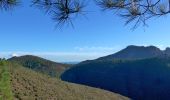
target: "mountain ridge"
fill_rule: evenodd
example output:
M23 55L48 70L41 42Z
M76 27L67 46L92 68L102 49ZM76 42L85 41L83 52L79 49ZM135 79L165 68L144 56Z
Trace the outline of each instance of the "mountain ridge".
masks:
M33 69L35 71L50 75L52 77L59 77L61 73L62 73L67 69L71 67L73 65L67 64L59 63L45 59L37 56L29 55L23 55L25 56L13 57L9 59L8 60L8 61L17 63L27 68Z
M169 97L170 89L169 85L170 83L170 48L166 48L165 50L161 50L158 48L154 46L136 46L132 45L125 48L114 54L103 57L97 58L99 59L85 61L78 64L67 70L61 75L61 79L69 82L81 84L94 87L100 88L121 94L122 95L132 98L134 100L169 100L170 96Z
M130 45L125 48L113 54L106 56L98 58L95 60L100 60L104 59L104 60L108 59L106 60L121 59L128 60L139 59L143 59L156 57L169 56L170 56L170 48L168 47L164 50L162 50L155 46L142 46Z

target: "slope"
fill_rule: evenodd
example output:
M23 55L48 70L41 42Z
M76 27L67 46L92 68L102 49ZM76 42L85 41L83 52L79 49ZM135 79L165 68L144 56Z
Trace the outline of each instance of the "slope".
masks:
M14 96L16 100L59 100L127 100L129 99L125 97L118 94L117 94L99 89L89 87L75 84L67 83L55 78L50 78L50 77L36 72L18 65L16 64L10 64L10 68L12 89Z
M11 80L10 75L7 65L5 64L6 62L2 60L0 60L0 100L12 100L13 97L11 89L10 80L10 78Z
M170 86L169 88L170 80L170 58L168 57L162 57L158 58L152 58L140 60L131 60L127 61L123 60L96 60L83 63L77 65L68 70L61 76L62 80L75 83L82 84L95 87L100 88L114 92L118 93L125 96L129 97L135 100L169 100L170 96Z
M25 67L32 69L35 71L47 74L53 77L61 76L59 75L62 73L72 65L66 64L57 63L49 60L47 60L36 56L28 55L24 55L26 56L15 57L8 59L8 61L13 62L20 64Z

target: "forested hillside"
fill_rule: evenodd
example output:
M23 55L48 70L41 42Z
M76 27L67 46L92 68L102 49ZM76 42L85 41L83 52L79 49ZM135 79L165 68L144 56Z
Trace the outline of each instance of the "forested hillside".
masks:
M25 55L27 56L14 57L7 60L11 62L17 63L25 67L35 70L35 71L50 75L50 76L55 77L57 77L67 69L71 67L73 65L65 64L58 63L48 60L35 56L29 55Z
M169 100L170 96L170 86L169 88L170 80L170 58L168 57L162 57L158 58L154 58L139 60L133 60L127 61L123 60L112 60L114 61L108 60L97 60L91 61L84 63L79 64L72 68L68 70L63 74L61 78L66 81L91 86L104 89L124 95L133 99L134 100Z

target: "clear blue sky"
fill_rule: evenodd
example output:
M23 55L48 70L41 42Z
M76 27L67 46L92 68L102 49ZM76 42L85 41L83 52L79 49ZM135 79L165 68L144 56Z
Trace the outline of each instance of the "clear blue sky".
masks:
M30 0L22 0L22 5L18 6L14 11L8 12L0 12L0 36L1 34L0 41L0 51L1 57L8 56L13 53L17 55L26 54L33 54L38 55L57 61L79 61L89 59L97 58L97 57L113 53L129 45L154 45L158 46L162 48L169 46L170 42L170 16L167 16L159 18L155 18L147 22L150 27L140 27L135 30L134 31L130 30L131 26L124 26L124 19L118 17L111 12L102 12L101 9L94 5L94 1L90 0L85 10L87 11L86 18L82 16L78 17L74 20L74 24L75 28L69 27L65 27L61 30L55 28L56 23L52 19L51 21L51 16L46 15L40 10L34 7L30 7Z

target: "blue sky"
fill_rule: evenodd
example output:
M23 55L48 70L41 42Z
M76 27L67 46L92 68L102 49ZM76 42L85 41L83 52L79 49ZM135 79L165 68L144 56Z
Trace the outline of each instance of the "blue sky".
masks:
M60 29L55 28L56 23L52 20L51 21L51 16L45 14L40 10L34 7L30 7L30 1L23 0L22 4L10 12L5 12L1 11L0 18L1 23L0 26L0 47L1 45L0 52L1 57L6 57L11 55L15 55L32 54L41 56L52 60L61 62L74 61L80 61L88 59L92 59L114 53L115 52L129 45L155 45L163 49L166 47L170 46L170 16L161 17L150 20L146 23L150 26L148 27L138 27L136 30L132 31L130 25L124 26L125 20L113 14L114 13L109 11L107 12L102 12L100 8L96 6L92 0L89 0L85 9L87 18L80 16L73 21L75 28L69 27L64 27Z

